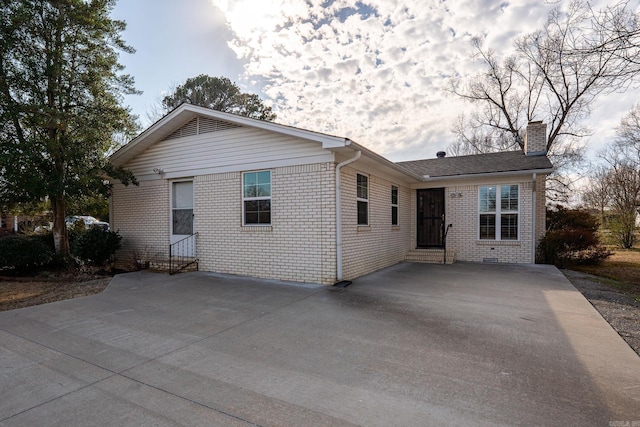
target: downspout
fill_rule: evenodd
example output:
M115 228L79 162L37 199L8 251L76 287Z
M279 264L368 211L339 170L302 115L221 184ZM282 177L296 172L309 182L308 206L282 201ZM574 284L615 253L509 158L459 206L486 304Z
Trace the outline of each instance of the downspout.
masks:
M358 150L353 158L348 159L336 165L336 253L337 275L337 283L343 280L343 269L342 263L343 259L342 252L342 231L341 208L341 168L349 164L358 160L361 156L362 152Z
M532 261L534 265L536 261L536 253L537 247L536 243L537 237L536 221L537 213L537 195L536 191L537 183L537 174L533 173L533 183L532 196L533 200L532 207L533 205L532 226L533 234L532 238L533 254L533 259Z

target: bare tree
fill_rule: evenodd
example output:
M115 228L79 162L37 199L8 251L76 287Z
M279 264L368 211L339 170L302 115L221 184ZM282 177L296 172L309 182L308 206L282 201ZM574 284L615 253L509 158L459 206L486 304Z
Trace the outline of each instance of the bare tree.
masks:
M621 123L616 130L616 140L615 145L619 150L616 154L622 155L638 167L640 167L640 103L635 105L621 121Z
M481 37L473 40L477 58L484 64L485 71L468 79L452 78L450 91L476 105L477 109L467 118L462 117L453 130L458 138L448 151L458 154L467 154L523 148L523 133L529 121L540 120L548 124L547 151L558 172L553 175L550 187L555 191L555 199L562 198L571 182L567 171L579 167L583 159L584 144L578 141L591 133L584 121L589 117L594 102L600 95L624 90L640 76L640 25L638 15L623 1L595 12L586 1L572 1L565 10L559 7L550 12L544 27L515 41L515 54L502 59L493 49L484 47Z
M464 115L460 115L452 130L457 137L456 139L447 149L448 154L456 156L468 154L478 154L499 151L513 151L518 149L519 145L509 132L493 127L488 127L477 124L479 120L475 112L470 119Z
M632 162L624 161L612 165L608 178L614 216L611 228L619 244L624 248L632 248L635 242L636 220L638 207L640 199L640 171Z
M640 206L640 104L638 104L624 117L616 130L616 139L607 149L602 152L602 157L608 166L601 168L595 176L590 191L586 195L596 197L595 193L602 191L601 198L605 197L605 191L609 196L609 203L613 216L611 227L615 236L622 247L631 248L635 242L636 220ZM597 187L603 184L607 189Z
M603 165L598 165L593 167L592 166L592 171L588 179L588 183L582 194L582 199L585 205L589 208L598 211L599 215L600 223L604 225L606 212L611 204L612 196L608 178L610 169Z
M484 72L466 80L454 78L451 83L451 92L479 106L466 127L457 129L456 133L470 131L466 138L472 141L474 132L482 128L509 135L523 149L522 133L528 122L542 119L548 126L547 151L566 137L577 138L590 134L582 122L590 115L593 102L599 95L624 90L640 75L640 32L639 17L623 1L598 12L593 11L586 1L572 1L566 11L558 7L551 12L543 28L520 38L515 42L515 54L500 60L495 51L483 47L482 39L476 38L472 41L477 51L476 55L486 67ZM499 138L496 150L503 146Z

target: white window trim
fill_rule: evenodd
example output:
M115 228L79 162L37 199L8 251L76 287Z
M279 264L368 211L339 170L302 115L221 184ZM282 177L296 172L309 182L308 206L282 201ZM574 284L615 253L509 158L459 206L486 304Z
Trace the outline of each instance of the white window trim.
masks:
M242 225L248 227L271 227L273 222L273 216L272 218L273 211L271 210L271 215L269 224L251 223L246 223L245 206L245 201L262 200L269 200L271 209L273 206L271 193L273 193L273 174L272 170L268 169L260 170L248 171L242 172L241 181L242 210ZM258 173L261 172L270 172L270 187L271 189L269 197L264 196L258 197L244 197L244 182L245 174L252 173Z
M392 185L391 188L392 201L391 204L392 211L393 213L393 208L396 208L397 215L396 216L396 223L393 222L393 215L392 213L391 224L393 226L395 226L399 225L399 187L395 185ZM394 205L393 200L393 192L394 188L396 192L396 202Z
M356 222L358 226L369 226L370 222L369 220L370 218L369 194L370 192L370 179L369 175L357 172L356 175ZM358 176L366 177L367 181L367 198L362 198L358 197ZM358 215L357 202L365 202L367 209L367 222L363 224L359 223Z
M484 242L497 241L502 241L501 236L501 222L500 220L501 214L517 214L518 220L517 239L508 239L503 241L507 242L517 242L521 240L521 193L521 188L520 184L512 183L508 184L482 185L478 185L477 210L477 215L476 219L477 229L477 239ZM518 187L518 207L517 211L510 210L502 212L501 207L501 187L506 186L512 186L514 185ZM480 195L482 187L496 187L496 210L491 212L480 212ZM480 215L494 215L495 219L495 239L482 239L480 235Z
M173 234L173 211L177 209L192 209L194 216L196 212L195 203L196 205L196 189L195 180L191 179L183 179L173 179L169 181L169 207L170 211L169 220L169 226L170 234L174 235ZM193 194L191 206L187 207L175 208L173 205L174 200L173 195L173 185L182 183L183 182L191 182L191 190ZM176 236L186 236L186 234L176 234Z
M195 206L196 202L195 197L195 180L192 178L182 178L180 179L169 180L169 227L170 243L174 243L173 240L173 236L186 236L184 235L173 234L173 217L174 209L173 205L174 199L174 184L178 183L187 182L192 182L193 202L191 208L195 216ZM194 220L194 233L195 231L195 218Z

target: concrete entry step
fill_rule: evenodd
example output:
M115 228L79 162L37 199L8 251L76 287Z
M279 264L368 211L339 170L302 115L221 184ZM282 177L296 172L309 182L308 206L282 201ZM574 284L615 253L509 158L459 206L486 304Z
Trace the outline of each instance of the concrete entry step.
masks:
M184 258L179 261L173 261L173 265L172 265L174 272L191 272L198 271L198 259L192 258L186 259ZM170 262L167 258L166 260L155 260L149 261L148 270L158 272L169 273L170 269Z
M414 249L408 251L405 256L405 262L413 262L437 264L443 264L444 258L444 249ZM451 250L446 250L446 264L453 264L455 261L455 251Z

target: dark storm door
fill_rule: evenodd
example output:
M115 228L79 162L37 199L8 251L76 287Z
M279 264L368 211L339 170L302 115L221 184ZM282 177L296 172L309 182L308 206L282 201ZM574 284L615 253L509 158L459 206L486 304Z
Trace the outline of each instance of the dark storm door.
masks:
M444 205L444 188L437 188L435 189L421 189L417 190L417 248L443 248Z

